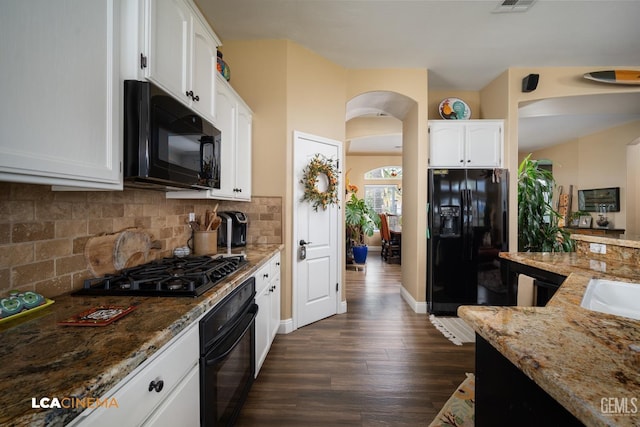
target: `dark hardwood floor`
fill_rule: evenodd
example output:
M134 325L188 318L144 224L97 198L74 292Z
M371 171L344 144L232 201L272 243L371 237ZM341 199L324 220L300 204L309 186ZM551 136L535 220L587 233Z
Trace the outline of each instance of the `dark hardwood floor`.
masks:
M237 426L428 426L455 389L465 378L465 372L474 372L475 344L454 345L432 326L427 315L414 313L400 296L400 265L381 263L379 253L370 253L366 272L347 271L346 278L348 312L325 319L285 335L277 335L269 354L242 410Z

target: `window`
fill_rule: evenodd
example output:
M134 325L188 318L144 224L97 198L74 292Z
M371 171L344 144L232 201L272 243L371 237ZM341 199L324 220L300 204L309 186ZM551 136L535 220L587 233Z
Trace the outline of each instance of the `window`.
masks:
M365 192L365 199L374 209L377 213L387 213L397 215L401 215L401 191L396 184L365 184L364 188Z
M364 180L381 179L402 179L402 166L386 166L375 169L369 171L364 174Z

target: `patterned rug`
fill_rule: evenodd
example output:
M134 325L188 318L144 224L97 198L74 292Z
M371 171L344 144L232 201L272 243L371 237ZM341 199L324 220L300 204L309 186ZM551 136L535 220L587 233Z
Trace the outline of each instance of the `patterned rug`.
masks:
M428 427L473 427L475 416L475 374L467 373L467 377L445 404L436 417Z
M461 345L464 343L471 343L475 342L475 332L464 320L458 317L437 317L433 315L430 315L429 319L434 326L447 338L456 345Z

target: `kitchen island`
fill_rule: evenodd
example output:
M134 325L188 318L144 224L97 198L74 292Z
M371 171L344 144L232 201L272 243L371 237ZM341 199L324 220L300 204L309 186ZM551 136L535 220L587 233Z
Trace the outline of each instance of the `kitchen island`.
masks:
M543 391L581 423L590 426L640 426L640 322L629 318L594 312L579 306L590 279L594 277L640 283L640 269L631 261L636 256L637 242L622 243L623 246L611 247L616 239L583 236L575 238L585 244L596 243L607 244L609 256L589 253L579 246L578 252L569 254L535 253L502 253L501 258L568 276L545 307L495 307L461 306L457 314L473 327L480 341L485 341ZM496 412L507 412L509 405L515 408L532 398L526 394L518 395L511 394L501 407L491 409ZM478 393L482 390L483 382L490 389L492 378L482 378L480 373L477 378ZM524 412L521 419L510 419L511 425L531 425ZM477 409L482 402L482 397L477 393L476 415L484 409ZM552 418L544 425L553 425L559 421ZM537 410L544 414L545 407ZM482 420L477 418L476 422L481 425ZM484 370L477 365L477 371Z
M0 337L2 341L0 352L0 426L30 426L34 425L53 426L65 425L77 416L84 408L34 408L42 398L59 399L71 397L104 398L106 393L157 352L174 337L195 322L247 278L251 276L282 249L282 245L254 245L244 248L248 262L245 267L199 297L72 296L66 295L57 297L54 304L37 312L0 324ZM102 327L82 327L62 326L57 323L83 311L99 305L136 306L135 310L110 325Z

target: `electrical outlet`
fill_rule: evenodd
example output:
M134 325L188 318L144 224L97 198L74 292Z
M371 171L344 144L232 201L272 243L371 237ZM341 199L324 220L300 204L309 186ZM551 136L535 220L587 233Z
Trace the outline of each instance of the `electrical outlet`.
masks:
M590 252L600 254L606 254L606 245L604 244L594 243L590 243Z
M192 212L188 214L189 222L194 222L195 220L195 213Z

